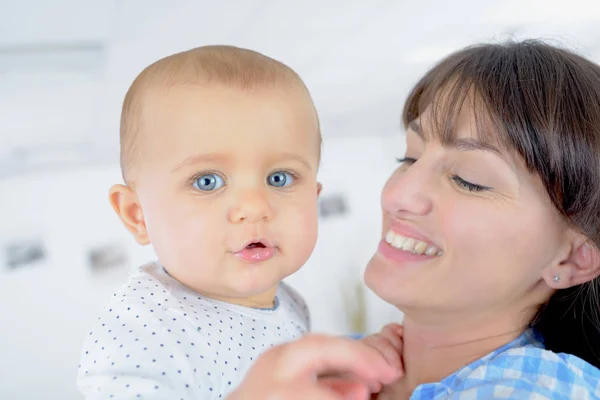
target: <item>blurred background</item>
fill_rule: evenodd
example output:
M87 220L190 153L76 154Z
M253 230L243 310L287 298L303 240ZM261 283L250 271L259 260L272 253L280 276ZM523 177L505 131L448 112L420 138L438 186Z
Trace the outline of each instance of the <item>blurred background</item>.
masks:
M324 139L320 235L317 247L306 267L288 280L309 302L315 331L342 334L377 331L384 323L402 318L401 313L376 298L361 284L363 268L378 244L380 224L379 193L404 148L399 116L406 93L427 68L452 51L477 42L541 37L600 61L600 1L462 0L277 1L273 0L204 1L112 0L0 0L0 301L0 399L81 399L74 386L81 343L102 305L134 267L155 257L151 248L135 245L107 203L108 186L121 181L118 163L118 131L121 103L129 84L146 65L169 54L207 44L230 44L253 49L287 63L303 77L319 110Z

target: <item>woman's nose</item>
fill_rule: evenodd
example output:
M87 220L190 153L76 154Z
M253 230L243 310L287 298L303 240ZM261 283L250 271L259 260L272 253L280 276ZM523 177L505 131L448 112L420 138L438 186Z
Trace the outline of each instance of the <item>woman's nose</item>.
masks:
M422 216L426 215L431 211L433 202L431 198L431 178L426 166L421 164L417 161L411 165L403 166L398 169L388 180L382 192L382 206L384 210L399 217L406 216Z

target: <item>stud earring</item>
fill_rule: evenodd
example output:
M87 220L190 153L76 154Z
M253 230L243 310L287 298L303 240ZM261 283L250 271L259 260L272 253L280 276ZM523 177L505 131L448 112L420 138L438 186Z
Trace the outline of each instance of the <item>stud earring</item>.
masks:
M558 283L560 279L559 275L557 275L559 274L555 275L553 279L554 283Z

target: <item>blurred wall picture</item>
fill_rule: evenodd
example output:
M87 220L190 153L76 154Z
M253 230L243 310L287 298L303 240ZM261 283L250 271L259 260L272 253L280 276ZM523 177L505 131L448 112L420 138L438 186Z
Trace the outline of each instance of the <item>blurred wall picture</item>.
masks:
M349 212L348 206L347 199L343 194L339 193L333 193L335 194L322 195L319 201L319 215L324 219L336 217L342 217L346 216Z
M127 250L124 245L112 243L90 248L88 251L88 258L90 266L94 272L101 272L108 269L123 267L126 267L128 259L127 254Z
M28 268L43 263L46 257L47 251L42 240L39 238L32 238L30 239L22 240L8 243L4 245L3 250L6 269L10 270L14 270L22 268Z

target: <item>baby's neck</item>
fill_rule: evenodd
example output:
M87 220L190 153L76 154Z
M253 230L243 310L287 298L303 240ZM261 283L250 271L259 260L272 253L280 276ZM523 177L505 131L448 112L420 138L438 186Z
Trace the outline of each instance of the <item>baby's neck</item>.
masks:
M276 307L276 294L279 286L279 282L270 288L261 293L250 295L243 295L215 293L209 290L204 290L186 283L175 274L171 272L165 267L163 267L163 271L171 278L178 282L181 285L198 294L207 298L227 303L251 308L264 309L268 309Z
M458 318L453 321L438 325L422 323L405 316L404 327L404 340L403 357L405 372L405 377L401 380L401 384L407 393L411 393L419 385L425 383L438 382L465 366L515 339L526 329L511 317L507 318L484 316L486 317Z
M259 309L270 309L276 307L276 291L277 287L275 287L261 294L246 297L224 296L218 294L198 292L200 294L211 299L241 306Z

